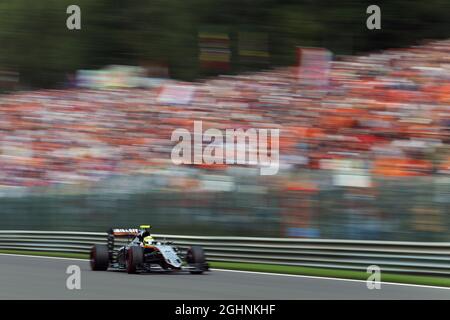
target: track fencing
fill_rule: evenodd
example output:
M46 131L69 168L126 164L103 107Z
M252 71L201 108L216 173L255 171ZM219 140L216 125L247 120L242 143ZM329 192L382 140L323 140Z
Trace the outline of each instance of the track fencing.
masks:
M366 270L369 265L377 265L384 271L393 272L444 275L450 275L450 242L411 242L369 241L318 239L235 237L190 236L154 234L152 236L157 240L173 241L174 245L179 247L183 250L192 245L199 245L204 248L208 261L263 263L297 266L334 268L352 270ZM107 234L96 232L50 231L32 231L0 230L0 249L37 251L45 252L88 253L93 244L106 244ZM126 244L127 239L116 239L115 246Z

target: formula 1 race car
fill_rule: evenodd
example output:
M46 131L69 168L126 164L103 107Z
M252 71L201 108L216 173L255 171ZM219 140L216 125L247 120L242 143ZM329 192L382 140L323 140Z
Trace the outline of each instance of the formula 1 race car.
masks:
M188 271L193 274L199 274L209 270L202 247L198 246L191 246L183 255L180 249L172 245L172 242L162 241L157 241L150 235L149 230L150 226L146 225L136 229L111 229L108 233L106 245L96 244L91 248L90 257L90 261L91 269L95 271L118 270L126 270L129 274L153 271ZM116 238L127 238L128 242L116 250Z

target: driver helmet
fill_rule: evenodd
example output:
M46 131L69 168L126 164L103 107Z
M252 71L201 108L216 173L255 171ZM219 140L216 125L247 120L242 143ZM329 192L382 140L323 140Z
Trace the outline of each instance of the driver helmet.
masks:
M143 244L144 246L147 245L151 245L154 240L152 236L146 236L143 240Z

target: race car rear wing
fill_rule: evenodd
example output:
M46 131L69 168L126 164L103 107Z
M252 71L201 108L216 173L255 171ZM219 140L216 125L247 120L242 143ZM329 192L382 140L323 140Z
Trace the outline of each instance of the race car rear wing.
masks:
M115 237L122 237L137 236L139 233L139 229L133 228L113 228L109 231L109 235L111 235Z
M107 241L108 250L109 258L110 262L115 260L114 252L115 240L117 238L126 238L126 237L130 238L139 235L139 229L135 228L112 228L108 230Z

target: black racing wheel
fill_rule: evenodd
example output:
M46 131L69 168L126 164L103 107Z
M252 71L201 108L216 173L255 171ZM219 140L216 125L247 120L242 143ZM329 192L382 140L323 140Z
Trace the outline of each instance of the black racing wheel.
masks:
M144 257L142 248L137 246L131 246L127 251L126 267L127 273L132 274L138 273L137 272L137 270L139 266L143 263Z
M96 244L91 248L90 255L90 261L91 269L95 271L106 271L108 267L109 263L109 256L108 249L107 245Z
M204 266L206 262L204 251L202 247L200 246L191 246L188 250L186 256L186 262L187 262L189 266L196 268L196 270L193 270L189 272L192 274L202 274L204 270Z

